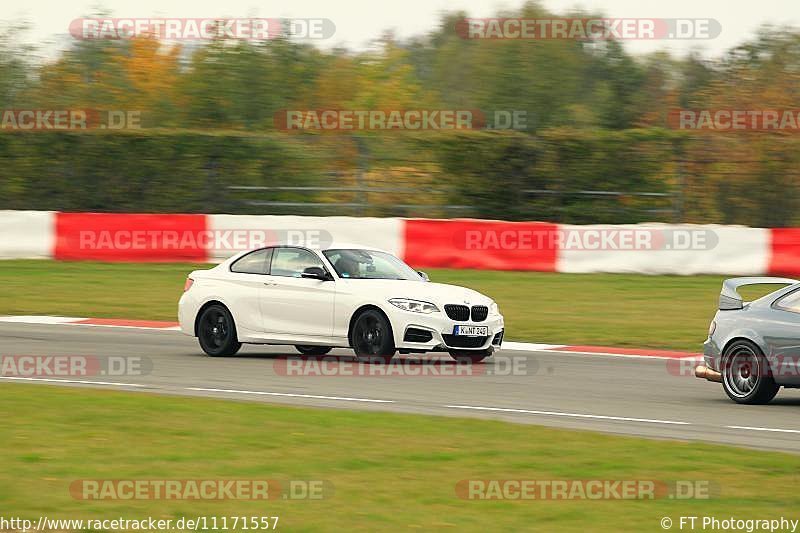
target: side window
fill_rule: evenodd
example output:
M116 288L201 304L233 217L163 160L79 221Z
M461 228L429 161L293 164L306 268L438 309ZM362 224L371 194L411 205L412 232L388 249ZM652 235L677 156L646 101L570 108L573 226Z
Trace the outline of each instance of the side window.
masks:
M783 297L776 302L775 306L780 309L797 313L800 313L800 290L795 290L795 291Z
M273 255L270 274L274 276L293 277L299 278L306 268L314 266L324 268L322 261L314 254L308 250L297 248L276 248Z
M269 265L272 254L272 249L262 249L250 253L244 256L231 265L231 272L251 274L267 274Z

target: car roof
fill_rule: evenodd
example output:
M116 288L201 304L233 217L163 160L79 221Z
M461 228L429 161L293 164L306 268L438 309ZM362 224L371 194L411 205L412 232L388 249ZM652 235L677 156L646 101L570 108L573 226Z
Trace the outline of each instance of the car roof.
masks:
M380 251L384 252L385 250L372 246L357 244L347 243L335 242L322 247L314 248L323 251L327 250L342 249Z
M349 249L375 251L387 253L392 253L376 247L367 245L337 242L322 244L318 243L316 244L310 243L306 244L302 244L286 242L275 242L265 246L241 251L226 259L223 263L230 263L254 251L267 248L282 247L289 247L304 248L319 252L323 252L328 250Z
M352 249L376 251L386 251L376 247L367 245L343 242L321 243L307 243L285 242L276 242L260 248L279 247L295 247L304 248L317 251L322 251L338 249Z

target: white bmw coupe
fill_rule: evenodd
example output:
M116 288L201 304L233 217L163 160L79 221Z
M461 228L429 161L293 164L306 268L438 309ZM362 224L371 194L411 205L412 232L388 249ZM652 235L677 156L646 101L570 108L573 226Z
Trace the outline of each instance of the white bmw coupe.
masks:
M318 248L281 245L241 253L211 269L194 271L189 276L179 304L179 320L183 333L198 337L201 348L210 356L231 356L244 344L294 345L301 354L322 356L335 347L352 348L358 359L368 362L387 362L397 353L417 353L445 351L458 361L478 362L491 355L503 343L504 321L495 302L474 290L456 286L429 282L426 275L413 269L391 253L362 247L336 246Z

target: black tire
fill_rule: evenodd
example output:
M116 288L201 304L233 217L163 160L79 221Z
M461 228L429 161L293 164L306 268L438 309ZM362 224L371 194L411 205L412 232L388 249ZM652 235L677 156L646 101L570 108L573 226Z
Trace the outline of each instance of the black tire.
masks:
M759 347L750 341L740 340L731 344L725 351L721 360L721 368L723 388L730 399L737 403L754 405L769 403L775 396L780 388L775 382L767 361Z
M354 321L351 336L351 343L358 361L372 363L389 363L396 352L391 326L387 318L379 311L372 309L367 309L359 314Z
M197 330L200 346L207 355L214 357L230 356L235 355L242 347L238 340L235 324L232 316L226 307L216 304L205 309L199 318Z
M332 347L318 346L309 346L295 345L295 349L300 353L304 355L311 356L320 356L324 355L328 353L332 350Z
M486 358L492 355L494 349L490 348L485 350L452 350L449 352L452 358L461 363L478 363L482 361Z

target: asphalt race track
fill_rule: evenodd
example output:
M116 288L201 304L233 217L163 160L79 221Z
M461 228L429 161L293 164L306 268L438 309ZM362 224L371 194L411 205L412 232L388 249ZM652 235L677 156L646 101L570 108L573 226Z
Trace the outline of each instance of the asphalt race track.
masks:
M340 358L324 361L324 367L309 361L298 363L293 347L247 346L233 358L209 358L201 352L195 340L178 332L97 327L0 323L1 356L34 356L67 355L143 359L145 371L136 375L68 377L0 378L0 382L55 383L63 385L167 394L192 395L299 406L390 411L464 417L477 417L551 426L657 438L715 442L800 453L800 390L784 390L767 406L740 406L729 401L719 385L697 379L677 370L676 362L655 358L633 358L537 351L525 352L505 349L464 375L446 354L414 359L404 355L388 375L370 375L372 365L358 365L347 350L332 352Z

